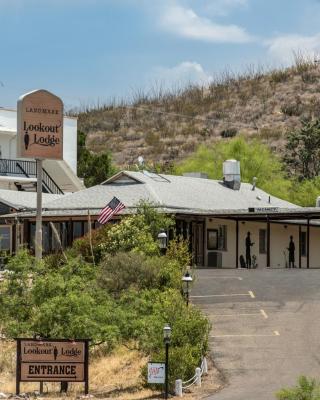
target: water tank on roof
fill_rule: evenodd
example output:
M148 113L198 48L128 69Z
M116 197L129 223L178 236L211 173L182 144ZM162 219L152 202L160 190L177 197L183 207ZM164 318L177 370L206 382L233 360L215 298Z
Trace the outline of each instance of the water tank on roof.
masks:
M240 188L241 183L240 168L240 162L236 160L230 159L232 160L226 160L223 164L223 177L225 185L230 188L234 190L239 190Z

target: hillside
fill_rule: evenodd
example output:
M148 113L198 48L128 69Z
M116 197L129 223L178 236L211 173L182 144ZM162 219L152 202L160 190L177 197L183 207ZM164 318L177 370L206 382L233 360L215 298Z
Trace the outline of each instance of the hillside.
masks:
M284 146L287 132L300 126L300 120L304 117L320 117L320 65L297 56L295 65L289 68L264 72L253 68L248 68L247 72L237 76L227 71L219 77L208 88L191 86L183 90L177 90L167 94L158 89L153 89L150 94L137 93L131 105L105 105L83 111L78 114L80 131L87 134L86 147L96 153L110 149L115 163L121 167L135 164L139 155L143 156L147 163L156 163L166 167L184 158L195 150L200 143L204 144L234 136L241 133L247 136L259 138L277 152L281 152Z

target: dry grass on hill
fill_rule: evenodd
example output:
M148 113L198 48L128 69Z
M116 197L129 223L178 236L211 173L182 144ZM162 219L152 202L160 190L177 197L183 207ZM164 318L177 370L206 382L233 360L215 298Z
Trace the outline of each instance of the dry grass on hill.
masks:
M236 75L228 71L219 76L208 88L191 86L183 90L176 90L169 93L157 88L146 94L140 92L136 93L130 106L125 104L115 105L98 105L79 113L79 129L87 134L87 147L94 152L110 150L116 163L120 166L134 165L139 154L144 156L146 161L167 165L188 155L201 143L208 144L218 140L224 140L241 132L247 136L259 138L277 151L283 148L288 130L294 129L299 126L301 117L320 117L320 66L312 61L297 55L294 66L286 69L264 71L260 68L249 67L246 72Z
M113 398L117 400L131 400L162 399L163 397L160 391L156 392L143 388L140 375L142 366L146 365L148 359L136 350L129 350L123 346L117 349L114 353L108 356L102 356L92 359L89 370L90 376L90 392L95 398L104 399ZM15 369L16 363L15 342L0 341L0 391L6 394L15 393ZM221 385L221 377L218 371L211 367L209 376L201 389L197 388L183 397L188 400L197 399L218 389ZM52 400L60 398L59 389L59 384L44 384L45 398ZM83 384L71 384L67 397L71 399L77 398L83 394ZM31 393L39 390L39 383L21 383L21 393Z

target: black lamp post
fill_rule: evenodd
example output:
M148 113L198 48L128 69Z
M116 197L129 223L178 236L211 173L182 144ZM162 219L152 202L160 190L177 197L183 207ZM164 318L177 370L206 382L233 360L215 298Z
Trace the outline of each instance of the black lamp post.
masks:
M164 326L163 331L163 337L165 345L165 399L168 399L168 388L169 384L168 380L169 372L169 347L171 339L171 328L168 324Z
M185 292L187 307L189 304L189 282L190 284L193 280L193 279L190 274L188 270L182 278L182 280L186 285L186 292Z
M164 230L161 230L159 234L158 235L158 242L160 250L162 254L165 254L167 246L167 235Z

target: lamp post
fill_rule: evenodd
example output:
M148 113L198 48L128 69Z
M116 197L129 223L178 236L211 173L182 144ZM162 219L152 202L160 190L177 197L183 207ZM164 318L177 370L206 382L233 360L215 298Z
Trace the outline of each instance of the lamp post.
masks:
M183 283L187 284L186 285L186 289L185 296L186 294L186 299L187 307L189 304L189 282L192 282L193 280L193 279L190 275L189 271L188 270L182 278Z
M169 346L171 339L171 328L168 324L164 326L163 331L163 337L165 345L165 399L168 399L168 386L169 366Z
M159 234L158 235L158 242L160 250L162 254L166 254L165 253L167 246L167 235L164 230L161 230Z

